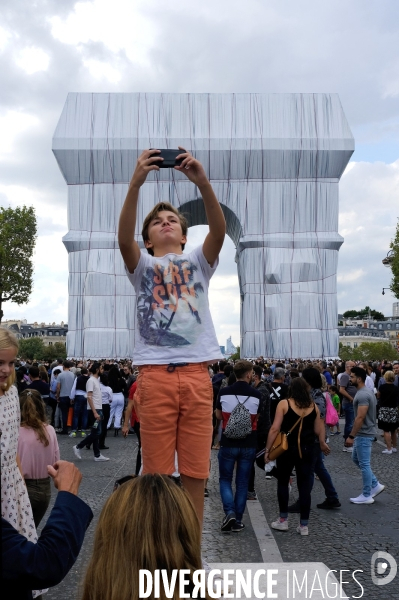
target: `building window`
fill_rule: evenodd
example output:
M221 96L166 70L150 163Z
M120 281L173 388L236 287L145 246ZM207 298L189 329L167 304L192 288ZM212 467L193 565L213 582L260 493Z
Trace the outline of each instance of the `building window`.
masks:
M356 347L357 349L358 345L355 341L354 346L355 349Z
M380 329L382 329L382 324L379 324L378 327Z
M391 329L391 325L389 323L387 326L387 329L391 330L389 329Z

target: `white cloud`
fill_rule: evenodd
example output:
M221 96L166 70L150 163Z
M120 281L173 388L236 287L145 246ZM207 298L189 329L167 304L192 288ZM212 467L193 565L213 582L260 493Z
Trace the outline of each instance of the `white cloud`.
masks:
M11 156L14 149L14 145L17 139L21 134L26 133L30 130L37 127L39 123L37 116L25 113L21 111L13 110L8 110L4 115L0 116L0 129L1 133L0 138L0 157L7 155Z
M343 283L352 282L356 281L360 279L366 274L364 270L362 269L358 269L356 270L350 271L344 274L340 274L337 276L337 280L338 284Z
M12 37L10 32L5 29L2 27L0 27L0 51L4 51L3 50L6 46L10 38Z
M101 61L93 59L83 60L83 65L88 69L92 77L98 80L106 80L112 83L118 83L121 79L122 75L120 71L119 71L111 65L106 62Z
M144 9L148 8L148 4L142 0L135 0L135 2L127 2L123 0L95 0L91 2L77 2L73 11L64 19L57 16L50 17L52 35L63 43L77 46L91 42L101 42L114 53L124 50L127 56L132 62L148 64L148 52L152 46L155 35L155 27L150 17L142 13ZM153 10L156 10L156 6L152 4Z
M16 58L16 62L19 67L23 69L26 73L30 75L40 71L47 71L50 62L50 58L48 54L40 48L32 47L27 47L21 50Z

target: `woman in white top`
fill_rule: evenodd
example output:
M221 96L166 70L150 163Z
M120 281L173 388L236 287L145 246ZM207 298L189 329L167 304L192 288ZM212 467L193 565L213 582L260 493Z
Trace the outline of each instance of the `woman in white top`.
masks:
M18 455L20 459L22 472L24 478L32 508L36 528L44 516L51 499L51 490L50 479L47 469L47 465L52 465L60 459L60 453L56 434L54 428L47 423L46 407L39 392L33 389L27 389L20 394L21 423L18 442Z
M113 398L113 394L112 390L108 385L108 372L102 372L99 377L100 381L100 387L102 398L102 407L104 423L108 423ZM105 444L105 439L107 435L107 427L103 426L101 434L99 440L99 445L100 449L110 449Z
M111 426L114 418L114 435L117 436L121 427L121 419L125 404L125 400L124 396L126 387L126 383L116 366L112 366L108 375L108 384L113 393L113 397L111 406L110 417L107 426L108 430Z

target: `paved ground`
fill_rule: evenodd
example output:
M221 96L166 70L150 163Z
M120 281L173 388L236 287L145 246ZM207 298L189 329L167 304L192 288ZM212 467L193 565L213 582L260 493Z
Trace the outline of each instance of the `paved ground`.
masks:
M361 506L350 504L349 497L358 495L361 491L361 478L348 453L342 453L342 436L333 436L331 442L332 454L325 460L339 494L343 508L335 511L322 511L316 508L312 509L309 527L310 533L307 538L298 536L295 530L298 518L295 514L290 520L290 530L284 533L270 530L267 524L277 517L276 480L265 480L263 472L257 469L256 488L260 502L251 502L244 516L245 530L238 534L221 534L220 529L223 513L218 490L217 451L212 451L212 471L209 483L210 497L206 499L205 522L203 537L203 556L209 562L247 563L276 562L323 562L330 569L364 570L356 576L364 588L364 598L372 600L399 599L399 573L393 582L384 586L372 585L370 573L370 560L375 551L389 552L399 564L399 454L389 456L380 454L383 448L381 441L373 446L372 466L381 482L387 486L387 490L378 497L373 505ZM115 479L133 472L137 447L135 436L130 436L125 440L120 437L107 437L108 451L103 451L112 459L106 463L94 463L92 451L83 451L83 460L78 463L84 475L80 495L92 508L95 516L86 536L83 548L76 564L64 581L58 586L50 590L46 596L47 600L72 600L79 597L78 587L90 554L96 524L102 505L111 492ZM72 450L73 440L59 435L61 458L75 461ZM312 497L313 506L324 499L323 489L320 483L316 481ZM353 581L353 585L345 585L344 590L349 597L360 595L360 588ZM292 498L296 498L294 483Z

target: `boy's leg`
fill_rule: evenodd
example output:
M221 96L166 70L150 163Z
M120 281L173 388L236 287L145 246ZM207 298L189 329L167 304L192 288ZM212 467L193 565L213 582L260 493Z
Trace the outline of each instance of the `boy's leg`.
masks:
M203 524L204 500L205 479L197 479L181 474L181 478L183 487L189 494L191 498L195 508L200 523L201 529Z
M140 420L140 430L142 450L143 474L150 473L158 473L170 475L175 471L175 457L177 424L179 417L179 401L178 397L179 383L177 371L167 372L167 365L148 365L140 368L135 396L135 404L138 408L138 413Z
M209 471L212 437L213 428L212 424L213 390L207 367L205 363L198 363L175 369L179 379L179 415L177 427L177 451L179 459L179 470L181 474L183 483L189 492L196 508L198 517L201 523L203 518L205 481L209 475ZM189 482L187 487L185 481Z

